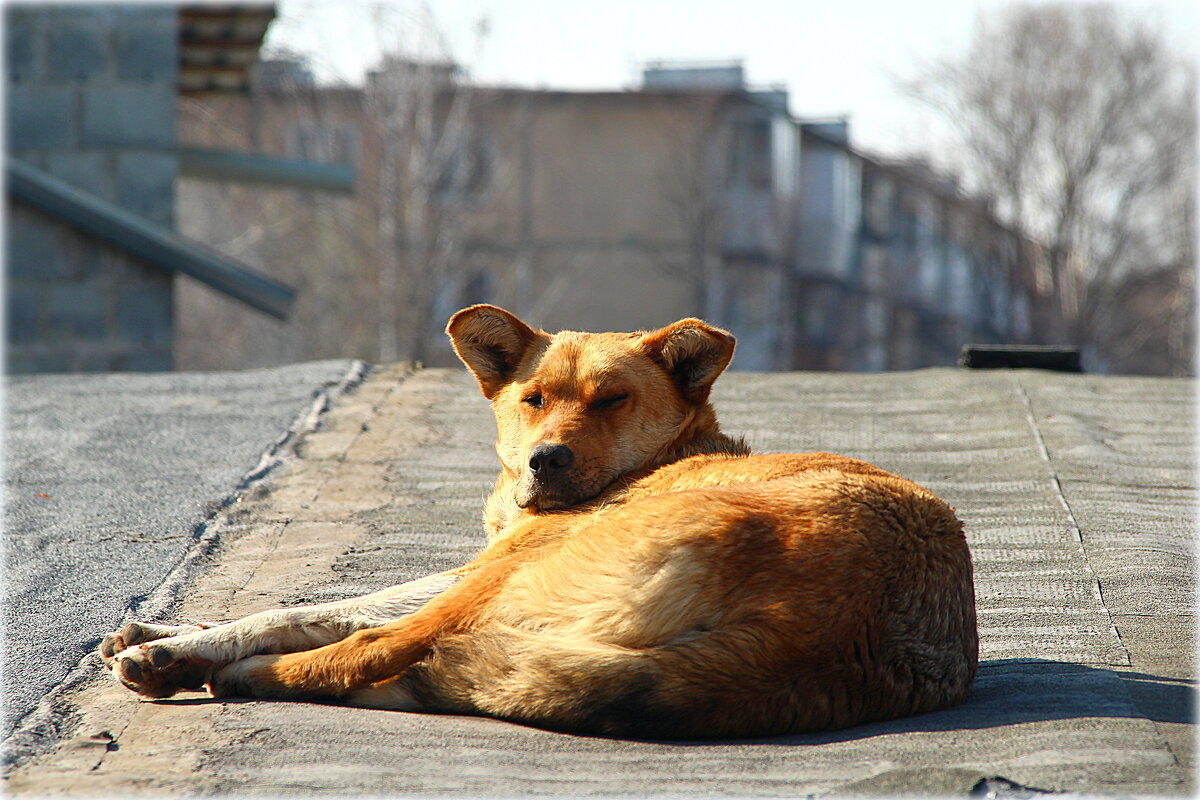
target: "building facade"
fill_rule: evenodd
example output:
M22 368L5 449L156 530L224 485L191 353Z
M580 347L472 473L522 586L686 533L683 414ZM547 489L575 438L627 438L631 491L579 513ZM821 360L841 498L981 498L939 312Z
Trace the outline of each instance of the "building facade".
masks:
M790 115L786 91L747 88L740 64L651 65L638 90L577 92L470 86L449 65L384 64L363 87L317 87L298 69L276 67L249 97L185 109L181 135L191 144L355 163L361 179L358 195L345 201L186 183L181 202L182 224L190 235L228 249L281 279L318 287L287 327L243 322L217 298L184 297L183 328L219 325L230 342L216 348L195 338L182 363L206 368L339 355L375 360L410 357L433 365L454 363L441 328L453 310L473 302L497 302L548 329L629 330L660 326L683 316L700 316L734 331L739 340L734 368L880 370L953 363L961 343L1032 341L1026 246L994 221L985 208L920 170L873 159L850 148L845 122L805 122ZM250 206L269 220L250 244L239 221Z
M1033 270L1038 254L1032 244L998 222L984 203L961 195L954 183L918 163L893 163L872 158L849 148L845 122L801 124L803 196L799 253L793 274L792 306L796 333L792 363L798 368L862 371L912 368L953 364L963 343L1021 344L1035 342L1034 309L1040 297Z
M175 184L183 163L177 147L177 106L180 95L242 89L275 9L264 5L207 7L142 4L9 4L4 7L6 129L5 368L8 373L169 370L174 365L176 278L180 272L283 316L290 292L176 234Z
M178 74L178 15L171 7L12 5L5 7L6 60L7 154L82 190L169 228L174 222L175 140L175 102ZM59 219L15 202L8 202L6 265L7 371L14 372L171 369L173 328L173 276L79 233Z

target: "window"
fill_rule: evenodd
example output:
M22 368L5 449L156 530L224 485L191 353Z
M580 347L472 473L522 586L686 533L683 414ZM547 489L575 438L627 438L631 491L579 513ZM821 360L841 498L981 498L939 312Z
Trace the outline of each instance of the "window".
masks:
M770 119L754 119L741 122L735 126L732 147L730 177L731 183L759 190L770 190L772 186L771 130Z

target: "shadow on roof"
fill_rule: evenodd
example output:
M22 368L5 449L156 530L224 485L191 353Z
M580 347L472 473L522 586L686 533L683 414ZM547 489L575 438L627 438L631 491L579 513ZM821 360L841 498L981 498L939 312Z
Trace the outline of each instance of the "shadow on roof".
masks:
M1159 722L1191 723L1195 721L1195 681L1043 659L1003 659L980 662L978 677L964 704L942 711L822 733L790 735L758 739L670 741L679 745L708 746L731 744L817 745L898 733L988 729L1036 722L1098 718L1146 718ZM175 705L194 705L253 701L192 696L154 702Z
M1034 722L1095 718L1147 718L1157 722L1194 723L1196 694L1195 681L1045 659L1003 659L981 662L977 678L964 704L942 711L822 733L776 737L755 741L784 745L804 745L853 740L894 733L988 729Z

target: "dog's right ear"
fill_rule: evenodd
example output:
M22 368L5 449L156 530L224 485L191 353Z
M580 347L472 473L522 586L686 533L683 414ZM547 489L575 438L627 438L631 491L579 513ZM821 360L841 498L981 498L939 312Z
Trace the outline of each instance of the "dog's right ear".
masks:
M469 307L454 314L449 321L446 331L458 356L475 376L485 397L490 400L502 388L510 382L516 369L530 346L546 336L542 331L536 331L510 312L495 306L483 304Z

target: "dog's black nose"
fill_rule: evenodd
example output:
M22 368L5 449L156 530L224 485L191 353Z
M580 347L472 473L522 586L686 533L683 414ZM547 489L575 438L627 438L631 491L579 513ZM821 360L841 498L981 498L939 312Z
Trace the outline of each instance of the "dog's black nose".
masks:
M540 444L533 449L530 455L529 466L532 472L539 477L545 477L549 475L566 469L574 463L574 456L572 451L564 445L558 444Z

